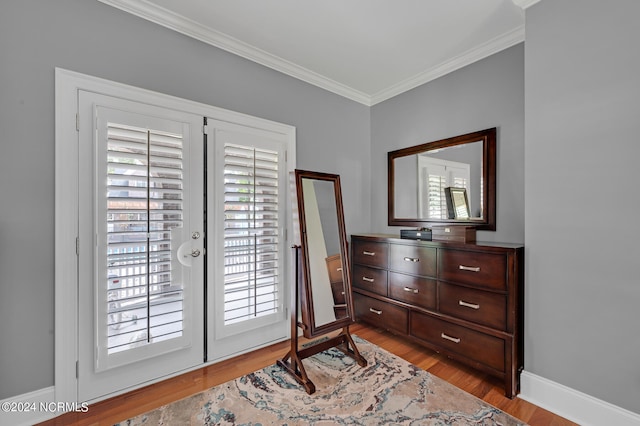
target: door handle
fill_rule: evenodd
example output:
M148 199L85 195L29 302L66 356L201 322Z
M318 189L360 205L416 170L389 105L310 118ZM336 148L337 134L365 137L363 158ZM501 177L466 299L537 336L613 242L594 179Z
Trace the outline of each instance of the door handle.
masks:
M176 255L177 260L184 266L188 267L192 266L193 259L198 257L203 253L203 249L193 248L191 247L192 241L186 241L178 247Z

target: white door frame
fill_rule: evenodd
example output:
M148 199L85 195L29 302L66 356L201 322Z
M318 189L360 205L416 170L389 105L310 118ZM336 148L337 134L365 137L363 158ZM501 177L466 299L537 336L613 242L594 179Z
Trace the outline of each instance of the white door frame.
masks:
M77 259L78 217L78 124L78 91L83 90L161 106L216 119L266 129L286 135L289 142L290 167L295 168L295 127L171 96L62 69L56 67L55 72L55 273L54 277L55 283L55 400L60 401L78 401L76 372L78 355L78 263ZM155 381L166 379L162 377Z

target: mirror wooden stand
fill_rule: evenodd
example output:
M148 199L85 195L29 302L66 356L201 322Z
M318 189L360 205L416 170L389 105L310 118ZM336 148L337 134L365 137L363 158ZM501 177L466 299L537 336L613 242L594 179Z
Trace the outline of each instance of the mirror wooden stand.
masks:
M301 246L294 246L294 259L297 259L295 268L296 284L295 297L292 297L291 312L291 337L290 341L291 345L290 349L282 359L276 363L290 373L294 378L305 390L309 394L313 394L316 389L314 384L306 373L302 360L328 349L335 347L347 355L351 357L362 367L366 366L367 362L365 358L361 356L350 334L349 326L345 325L337 336L319 341L301 349L298 329L307 330L308 328L303 322L299 321L299 293L304 291L302 277L301 258L300 254L301 250Z
M288 371L304 388L308 394L315 392L315 386L306 373L302 360L325 350L335 347L354 359L361 366L366 366L367 362L360 354L350 334L349 327L354 321L354 311L351 287L350 266L344 221L342 200L339 176L332 174L295 170L295 203L300 232L295 238L296 244L292 247L295 266L291 300L291 350L277 363ZM301 349L299 345L299 329L306 339L310 339L340 330L336 336L324 338L316 342L311 341Z

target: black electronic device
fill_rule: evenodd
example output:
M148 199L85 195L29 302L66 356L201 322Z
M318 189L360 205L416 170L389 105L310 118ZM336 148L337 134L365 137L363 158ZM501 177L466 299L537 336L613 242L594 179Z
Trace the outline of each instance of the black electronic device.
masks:
M421 240L428 241L432 240L432 233L431 229L427 228L423 228L419 229L413 229L401 230L400 233L401 238L406 239Z

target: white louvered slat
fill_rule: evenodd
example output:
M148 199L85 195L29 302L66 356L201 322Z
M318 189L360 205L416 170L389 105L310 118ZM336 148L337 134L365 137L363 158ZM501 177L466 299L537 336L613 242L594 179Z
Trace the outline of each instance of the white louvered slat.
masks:
M435 219L447 219L447 211L445 194L444 189L446 186L446 176L430 174L428 177L428 217Z
M112 354L135 347L181 336L183 332L183 290L181 285L173 285L171 255L172 250L171 230L182 226L183 197L182 152L182 139L181 135L110 123L107 130L107 271L108 354Z
M279 228L278 197L278 152L239 145L225 144L224 151L224 251L224 316L225 326L276 312L279 304L279 269L278 232Z

